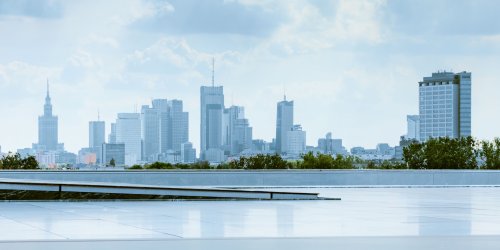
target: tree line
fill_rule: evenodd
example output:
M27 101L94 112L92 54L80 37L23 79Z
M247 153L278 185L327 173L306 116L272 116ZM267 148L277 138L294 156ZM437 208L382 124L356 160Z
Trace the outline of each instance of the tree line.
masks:
M424 142L418 142L414 141L403 149L403 159L409 169L496 169L500 169L500 138L496 138L492 141L485 140L481 141L475 139L470 137L452 138L443 137L439 138L432 138Z
M22 156L18 153L14 154L9 153L1 158L0 161L0 169L10 169L15 170L17 169L22 170L26 170L39 169L39 165L35 157L34 156L20 157Z

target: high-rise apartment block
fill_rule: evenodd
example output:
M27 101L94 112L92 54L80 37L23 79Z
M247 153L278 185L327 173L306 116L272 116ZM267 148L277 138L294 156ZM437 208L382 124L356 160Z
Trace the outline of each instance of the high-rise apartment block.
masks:
M431 77L424 77L423 81L419 82L419 107L420 129L420 140L425 141L430 138L444 137L457 138L471 135L471 73L466 71L458 73L446 72L441 72L433 73Z

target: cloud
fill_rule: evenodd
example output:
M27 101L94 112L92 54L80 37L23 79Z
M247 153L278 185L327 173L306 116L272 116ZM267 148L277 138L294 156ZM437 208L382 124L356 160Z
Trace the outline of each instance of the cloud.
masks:
M0 64L0 86L3 89L11 89L16 91L8 92L1 91L2 93L0 97L5 98L11 98L14 96L22 97L23 95L35 93L43 87L47 79L58 79L63 69L55 67L49 67L34 65L20 61L14 61L4 64ZM40 86L40 88L33 88L34 84Z
M270 35L283 20L280 12L275 12L263 11L260 6L253 6L240 4L239 2L218 0L214 1L179 0L170 2L166 11L157 12L152 15L147 15L132 23L130 27L143 31L149 31L158 32L166 34L236 34L248 36L256 36L260 37Z
M384 41L384 31L381 16L385 1L370 1L366 0L352 1L345 1L343 0L328 4L320 2L296 1L283 1L281 6L275 6L276 9L283 9L287 17L287 22L280 26L268 41L263 41L263 48L271 51L277 54L282 54L309 53L325 49L329 49L339 45L374 44L380 43Z
M423 0L414 2L398 1L388 1L385 13L387 18L386 22L390 29L397 33L405 34L409 36L422 36L435 34L433 37L440 37L444 35L453 36L500 34L500 22L498 22L498 12L500 5L498 1L482 0L470 1L466 0L444 1Z
M34 1L30 0L2 0L0 3L0 16L23 16L37 18L58 18L62 17L64 12L62 3L57 0L38 0Z

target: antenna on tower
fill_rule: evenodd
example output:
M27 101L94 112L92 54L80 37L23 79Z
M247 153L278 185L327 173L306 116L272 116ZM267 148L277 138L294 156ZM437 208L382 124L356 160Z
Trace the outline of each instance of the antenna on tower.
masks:
M98 114L98 116L97 119L98 117L97 121L100 121L100 112L98 108L97 112Z
M47 96L49 96L49 80L47 77Z
M284 101L286 101L286 88L287 87L283 86L284 97Z
M214 87L214 69L215 65L214 67L215 63L215 59L213 56L212 61L212 87Z

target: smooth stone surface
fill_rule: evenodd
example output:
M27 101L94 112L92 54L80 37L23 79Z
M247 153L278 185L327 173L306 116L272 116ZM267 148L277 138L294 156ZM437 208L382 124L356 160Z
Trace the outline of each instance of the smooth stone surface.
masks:
M460 188L447 188L272 188L278 191L298 191L317 192L326 197L341 197L342 201L319 200L315 201L130 201L108 202L0 202L0 241L22 240L79 239L152 239L185 238L228 238L309 237L424 236L500 236L500 188L484 187L474 187Z

